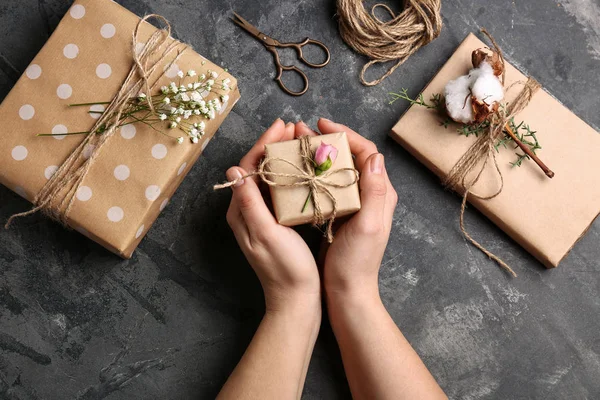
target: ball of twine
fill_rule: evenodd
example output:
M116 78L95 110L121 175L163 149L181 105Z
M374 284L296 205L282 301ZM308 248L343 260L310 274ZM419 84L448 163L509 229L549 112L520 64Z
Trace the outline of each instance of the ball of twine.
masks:
M361 82L367 86L375 86L388 77L416 51L438 37L442 27L441 6L441 0L404 0L404 9L400 14L396 15L391 8L384 4L375 4L372 8L370 14L364 7L363 0L338 0L337 4L341 37L345 42L357 52L367 56L370 60L362 69L360 77ZM394 60L398 61L381 77L372 81L365 81L365 74L369 67L375 64ZM391 19L384 22L376 16L375 11L380 7L390 14Z

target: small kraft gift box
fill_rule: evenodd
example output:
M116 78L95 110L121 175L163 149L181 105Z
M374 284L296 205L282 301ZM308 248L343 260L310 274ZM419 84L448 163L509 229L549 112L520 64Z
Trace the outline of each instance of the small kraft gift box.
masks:
M236 79L225 70L202 57L187 45L171 38L169 25L161 16L153 16L166 29L159 29L110 0L76 0L48 41L0 106L0 183L32 202L47 214L77 230L118 255L129 258L213 136L240 96Z

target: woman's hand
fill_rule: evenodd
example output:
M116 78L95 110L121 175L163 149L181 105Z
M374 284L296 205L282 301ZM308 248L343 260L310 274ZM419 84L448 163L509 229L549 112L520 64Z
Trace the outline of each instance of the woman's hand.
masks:
M375 145L347 127L322 118L317 125L323 134L346 132L352 153L355 157L355 165L361 174L359 183L362 208L346 222L342 224L335 233L335 239L326 251L324 262L324 286L328 297L337 293L348 294L352 293L362 296L378 297L378 272L390 233L393 215L398 199L396 192L392 186L385 168L383 155L379 154ZM296 136L317 134L301 122L296 125Z
M257 275L264 289L267 313L275 312L290 308L298 309L298 306L306 311L314 309L320 315L320 280L315 260L310 250L304 241L293 229L278 224L265 203L255 178L246 178L233 188L233 195L227 215L227 220L236 237L238 243ZM240 162L240 167L232 167L227 172L227 178L231 181L242 177L255 170L264 152L265 144L294 139L295 124L290 123L286 126L282 120L278 118Z

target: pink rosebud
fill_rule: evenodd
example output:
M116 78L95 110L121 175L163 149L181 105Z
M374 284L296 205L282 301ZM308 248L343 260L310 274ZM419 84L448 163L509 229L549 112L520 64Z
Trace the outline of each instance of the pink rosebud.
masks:
M332 163L336 160L338 152L337 148L331 145L322 142L316 151L315 156L315 162L318 167L319 168L330 161L329 166L330 167ZM325 170L327 169L322 169Z

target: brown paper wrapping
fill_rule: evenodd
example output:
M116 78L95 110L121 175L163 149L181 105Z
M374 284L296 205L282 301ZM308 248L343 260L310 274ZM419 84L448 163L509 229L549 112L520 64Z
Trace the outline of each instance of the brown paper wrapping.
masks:
M53 137L35 137L39 133L51 133L62 126L70 132L88 131L94 124L86 106L69 108L68 104L111 100L120 88L132 65L132 34L139 21L138 17L111 0L77 0L46 44L0 106L0 183L31 201L44 185L54 166L59 166L82 140L84 136L67 136L59 140ZM189 48L161 80L158 87L174 80L177 70L195 69L199 74L209 69L218 73L220 79L230 78L229 100L213 120L206 120L206 133L198 144L191 144L187 139L182 145L142 124L134 124L134 128L120 129L103 148L82 185L84 189L80 192L69 216L69 225L119 255L129 258L183 179L209 142L239 97L236 80L223 70ZM145 23L139 37L146 41L157 28ZM217 93L210 93L205 100L215 98ZM167 67L174 58L175 53L165 62Z
M309 192L309 188L305 186L287 187L270 186L272 201L276 217L279 223L286 226L293 226L312 222L314 211L312 200L304 212L302 210ZM321 143L333 145L338 149L338 155L330 170L331 171L346 168L355 168L346 135L344 132L312 137L310 142L313 154ZM327 187L335 197L337 204L337 217L349 215L358 211L361 207L358 184L354 184L344 188ZM279 158L284 159L301 168L303 163L300 153L300 140L289 141L270 144L265 145L265 155L269 158ZM274 160L267 165L270 172L298 174L298 170L284 162ZM353 181L354 175L353 171L342 171L330 175L326 180L343 185ZM318 196L323 214L326 219L332 216L333 206L331 199L324 192L319 192ZM297 178L270 177L270 179L278 183L294 183Z
M504 189L500 195L490 200L482 200L472 196L468 198L472 204L547 267L556 267L578 240L587 230L600 212L600 135L544 90L539 90L524 111L514 118L518 124L522 119L537 133L542 149L537 154L557 175L552 179L547 178L533 161L525 161L521 167L512 167L509 163L515 160L515 151L502 148L496 156L504 179ZM443 116L419 106L412 106L394 127L390 135L431 170L441 177L445 177L475 139L461 136L456 132L457 125L451 125L445 128L439 124ZM467 73L471 67L471 51L486 46L471 33L426 88L423 93L426 100L436 93L442 93L447 82ZM486 169L482 177L471 191L482 196L494 193L499 186L499 178L492 163ZM507 62L505 88L518 81L525 82L527 78ZM507 101L512 100L523 86L516 86L507 93Z

